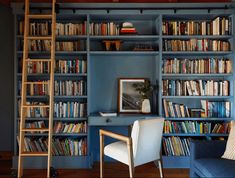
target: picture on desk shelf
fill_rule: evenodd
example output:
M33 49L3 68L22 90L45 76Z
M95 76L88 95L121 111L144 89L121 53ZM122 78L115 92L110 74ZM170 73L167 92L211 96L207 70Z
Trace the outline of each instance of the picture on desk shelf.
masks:
M135 84L140 83L144 83L145 81L145 79L129 78L121 78L120 80L119 78L118 89L118 111L121 113L141 113L142 101L142 97L140 93L134 88Z

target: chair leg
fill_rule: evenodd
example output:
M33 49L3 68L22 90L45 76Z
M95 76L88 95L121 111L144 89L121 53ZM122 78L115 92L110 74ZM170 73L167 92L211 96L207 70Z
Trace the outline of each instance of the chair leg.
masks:
M158 160L158 164L160 175L161 178L165 177L163 175L162 163L161 160Z
M100 178L103 178L104 170L104 137L102 136L100 136Z
M132 142L131 142L127 144L128 154L129 168L129 170L130 178L133 178L134 174L134 170L133 155Z

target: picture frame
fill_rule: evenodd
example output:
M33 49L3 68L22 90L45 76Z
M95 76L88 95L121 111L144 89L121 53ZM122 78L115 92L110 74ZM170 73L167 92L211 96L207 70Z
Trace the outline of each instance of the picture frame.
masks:
M141 113L142 99L141 94L137 91L136 90L133 85L134 84L138 82L144 83L146 79L144 78L119 78L118 83L118 112L121 113Z

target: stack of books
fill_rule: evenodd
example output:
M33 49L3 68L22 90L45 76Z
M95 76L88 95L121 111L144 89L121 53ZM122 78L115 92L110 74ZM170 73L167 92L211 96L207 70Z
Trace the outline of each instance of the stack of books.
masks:
M124 22L122 25L122 27L120 31L120 33L125 35L136 34L137 32L135 28L132 23L128 22Z

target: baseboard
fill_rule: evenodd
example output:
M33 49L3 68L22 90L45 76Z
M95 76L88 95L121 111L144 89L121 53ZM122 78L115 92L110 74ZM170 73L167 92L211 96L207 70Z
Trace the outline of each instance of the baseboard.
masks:
M9 151L0 151L0 160L12 160L13 154L13 152Z

